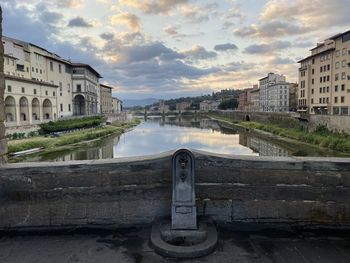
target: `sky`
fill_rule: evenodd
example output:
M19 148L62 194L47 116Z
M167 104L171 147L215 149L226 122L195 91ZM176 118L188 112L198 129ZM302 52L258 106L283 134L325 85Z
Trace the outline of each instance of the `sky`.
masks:
M103 76L100 82L114 87L113 93L122 99L136 99L151 98L166 99L187 96L203 95L224 89L239 89L250 88L269 72L286 75L288 82L297 82L298 74L298 60L310 54L309 50L328 37L350 29L350 0L222 0L218 1L204 0L60 0L53 1L39 0L0 0L3 11L3 27L4 35L36 44L66 59L89 64Z

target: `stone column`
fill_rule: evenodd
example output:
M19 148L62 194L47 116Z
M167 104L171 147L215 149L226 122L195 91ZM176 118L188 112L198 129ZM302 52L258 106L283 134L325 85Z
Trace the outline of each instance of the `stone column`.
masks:
M5 114L4 95L5 89L4 68L4 49L2 41L0 41L0 165L7 162L7 141L5 135L5 124L4 126ZM0 5L0 38L2 38L2 9Z

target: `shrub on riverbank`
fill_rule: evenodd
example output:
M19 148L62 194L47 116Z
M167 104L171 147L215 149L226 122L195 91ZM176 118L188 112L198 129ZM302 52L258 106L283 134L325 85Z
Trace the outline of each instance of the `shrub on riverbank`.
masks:
M49 134L49 133L65 131L76 129L87 128L98 126L102 124L105 120L106 119L102 116L91 116L93 117L88 117L71 119L54 121L54 122L51 121L47 123L40 124L40 133L43 134Z
M345 152L350 152L350 138L347 134L337 133L330 131L325 127L320 126L313 132L309 132L299 127L295 128L286 128L280 127L275 124L265 124L254 122L241 122L240 125L246 128L252 129L256 129L272 133L280 136L297 140L319 146L320 147L328 148L333 150Z
M30 149L37 148L53 149L68 145L71 145L85 141L89 141L95 139L101 138L109 135L118 133L120 134L124 132L134 126L140 123L140 120L136 118L130 122L126 123L120 123L113 125L101 128L96 128L62 135L58 137L34 137L34 138L18 140L14 141L10 141L8 145L8 152L10 153L22 151Z

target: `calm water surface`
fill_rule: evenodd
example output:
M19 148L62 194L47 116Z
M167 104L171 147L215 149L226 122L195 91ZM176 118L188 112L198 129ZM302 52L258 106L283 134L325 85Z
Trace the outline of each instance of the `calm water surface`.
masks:
M80 149L50 153L41 153L10 159L10 162L51 161L84 160L116 158L120 157L137 156L155 154L184 147L222 154L264 156L289 156L293 155L314 156L338 156L340 154L303 144L283 142L251 134L243 130L240 131L223 127L216 122L208 119L186 118L180 118L150 118L144 121L138 126L132 130L120 136L111 136L100 141L92 143Z

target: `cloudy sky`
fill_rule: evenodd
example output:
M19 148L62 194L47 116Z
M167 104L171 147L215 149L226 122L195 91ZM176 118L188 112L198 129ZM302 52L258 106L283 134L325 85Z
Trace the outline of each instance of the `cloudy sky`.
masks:
M288 81L297 82L297 60L309 54L308 50L324 39L333 35L350 29L350 0L224 0L217 1L205 0L59 0L52 1L37 0L0 0L4 13L4 35L34 43L58 54L65 59L88 63L103 75L101 82L114 86L114 92L123 99L130 98L168 98L206 94L210 92L227 88L249 88L268 72L274 72L286 75Z

